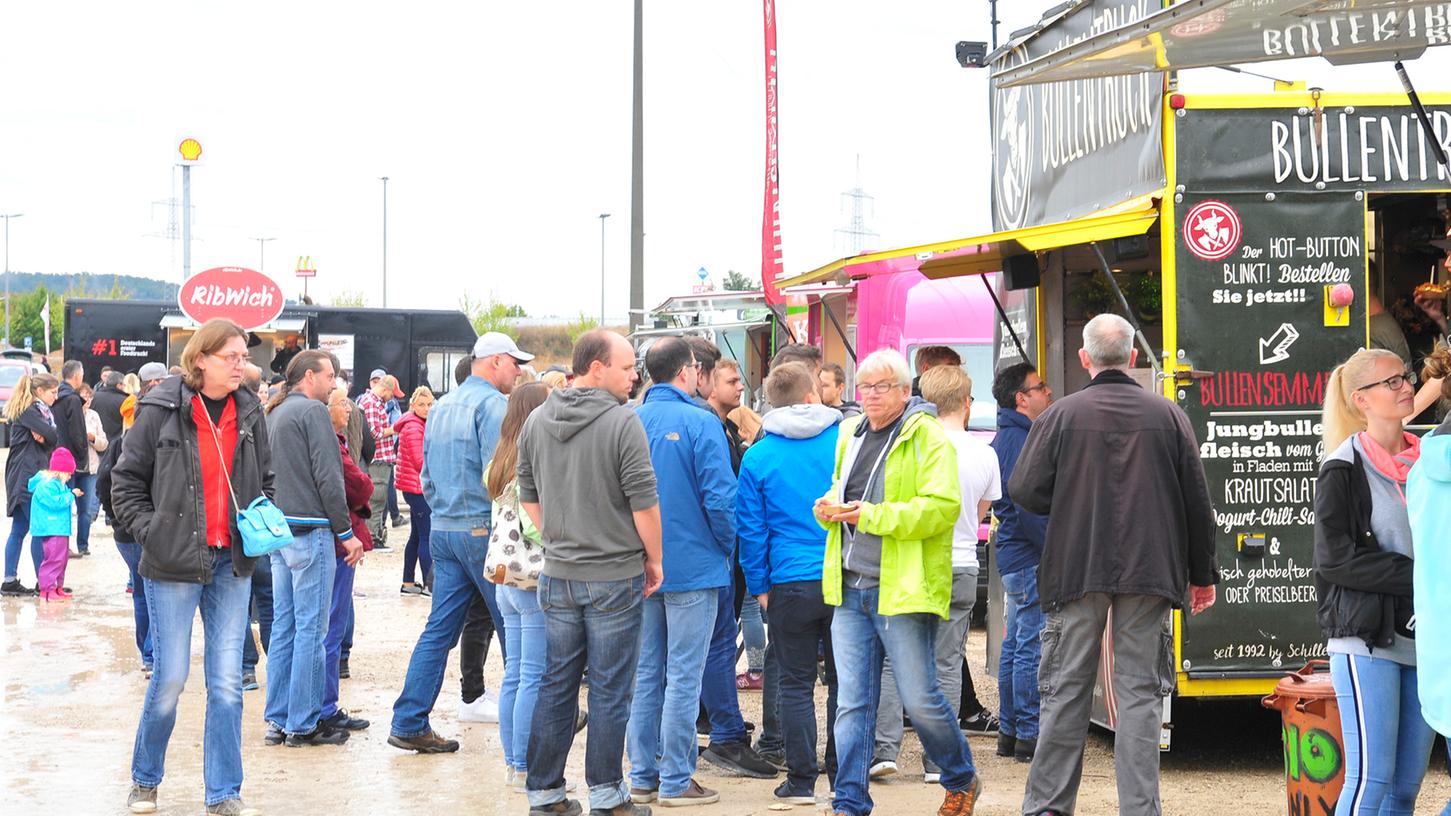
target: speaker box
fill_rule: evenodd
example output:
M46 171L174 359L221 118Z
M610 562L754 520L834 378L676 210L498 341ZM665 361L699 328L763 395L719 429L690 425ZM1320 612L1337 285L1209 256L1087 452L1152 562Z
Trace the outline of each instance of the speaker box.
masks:
M1005 258L1003 270L1005 289L1011 291L1035 288L1040 285L1040 272L1036 254L1024 254Z

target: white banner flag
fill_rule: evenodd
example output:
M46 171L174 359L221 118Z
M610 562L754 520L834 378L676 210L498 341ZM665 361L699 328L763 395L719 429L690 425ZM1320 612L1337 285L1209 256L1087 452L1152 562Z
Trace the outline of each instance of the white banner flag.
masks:
M50 353L50 327L51 323L49 311L49 298L47 294L46 301L40 316L43 324L45 337L45 345L47 357Z

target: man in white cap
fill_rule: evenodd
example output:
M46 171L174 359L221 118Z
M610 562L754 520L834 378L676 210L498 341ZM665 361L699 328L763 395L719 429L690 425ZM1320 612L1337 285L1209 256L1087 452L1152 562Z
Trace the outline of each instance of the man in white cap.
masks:
M501 621L494 594L495 586L484 578L484 564L491 524L491 498L482 487L484 468L494 454L508 400L521 365L534 357L520 350L514 340L501 332L488 332L476 339L469 378L434 404L430 412L424 438L424 461L421 478L424 495L433 513L430 545L434 560L434 583L430 615L413 653L402 692L395 703L389 745L422 753L457 752L460 743L442 738L432 729L428 718L443 682L449 652L458 641L471 604L482 595L493 620ZM499 628L501 650L509 648Z

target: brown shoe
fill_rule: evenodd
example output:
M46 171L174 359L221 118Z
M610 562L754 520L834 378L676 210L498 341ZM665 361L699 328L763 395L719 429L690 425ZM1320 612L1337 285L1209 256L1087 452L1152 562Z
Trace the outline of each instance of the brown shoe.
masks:
M431 730L427 733L413 737L402 737L395 735L390 735L387 740L388 744L401 749L414 751L423 754L456 752L459 748L459 743L454 740L447 740L438 735L436 731Z
M938 816L972 816L977 801L980 796L983 787L979 776L975 774L969 787L960 791L948 791L944 801L938 812Z
M661 807L683 807L710 804L718 802L720 798L718 792L704 787L692 778L687 788L682 792L674 796L659 796L658 803Z

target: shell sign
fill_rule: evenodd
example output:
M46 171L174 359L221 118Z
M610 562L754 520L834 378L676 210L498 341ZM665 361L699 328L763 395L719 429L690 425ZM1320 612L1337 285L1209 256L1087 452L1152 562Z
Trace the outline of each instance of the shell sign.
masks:
M249 331L274 321L284 309L284 298L280 287L268 277L258 271L239 267L220 267L206 270L193 276L182 285L178 294L179 306L184 314L199 324L215 318L230 319Z

